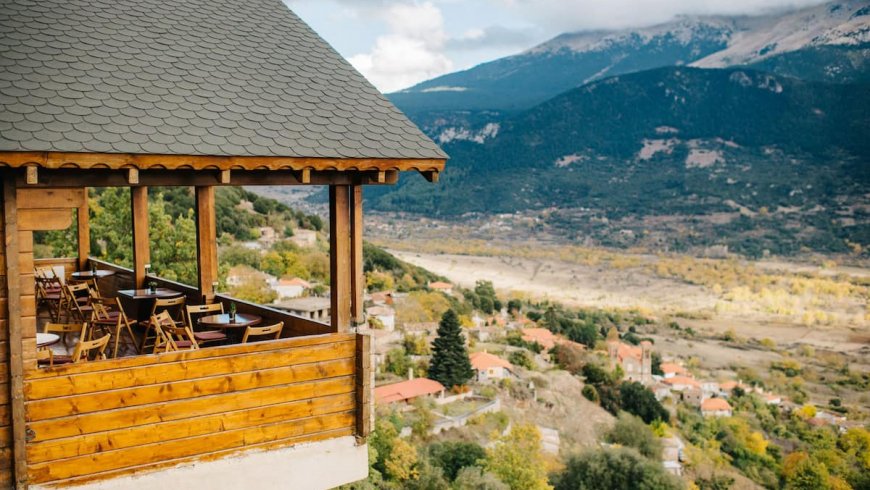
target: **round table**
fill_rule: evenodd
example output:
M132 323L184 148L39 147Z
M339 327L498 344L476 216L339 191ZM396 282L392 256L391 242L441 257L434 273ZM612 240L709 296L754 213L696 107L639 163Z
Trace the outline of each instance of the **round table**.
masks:
M82 281L94 279L99 279L115 275L115 271L107 270L96 270L95 272L90 270L81 271L74 272L70 275L74 279Z
M56 343L60 341L60 336L56 334L48 333L36 333L37 348L47 347Z
M257 315L237 313L234 321L230 321L230 314L226 313L201 317L198 321L199 325L209 328L227 329L230 328L245 328L249 326L255 326L262 322L262 317Z

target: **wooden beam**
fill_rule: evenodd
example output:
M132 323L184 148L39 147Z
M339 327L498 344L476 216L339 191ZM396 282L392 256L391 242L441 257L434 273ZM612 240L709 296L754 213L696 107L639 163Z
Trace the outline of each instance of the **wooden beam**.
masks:
M220 175L220 183L225 185L230 184L231 180L231 170L227 169L228 170L221 170Z
M24 393L22 297L19 278L22 272L19 268L19 238L16 181L7 174L3 177L3 201L6 266L5 274L8 279L7 284L7 319L9 351L10 395L12 414L12 424L15 488L27 488L26 438Z
M131 199L133 234L134 276L134 284L136 288L143 288L145 284L145 276L146 274L145 265L150 263L150 249L149 226L148 201L148 187L131 187Z
M300 173L299 179L302 184L310 184L311 182L311 169L305 168L307 169L303 169Z
M186 186L190 187L220 185L247 186L270 185L309 185L301 183L300 172L284 170L271 171L267 170L255 170L251 171L233 170L231 184L221 184L219 172L211 170L204 171L186 170L145 170L139 172L139 186ZM113 187L130 187L126 171L105 169L67 169L47 170L43 169L40 174L40 182L33 186L34 190L48 188ZM398 182L399 171L385 171L385 182L377 182L377 172L359 172L351 171L345 172L331 170L310 173L310 185L390 185ZM25 185L24 176L19 176L18 185Z
M68 208L59 208L57 209L20 209L18 215L19 228L23 230L35 231L66 230L72 225L72 209Z
M440 172L436 170L437 171L422 171L420 172L426 180L432 183L437 183L439 180Z
M74 209L79 207L86 195L86 191L81 188L19 188L17 190L18 209L50 209L61 208Z
M127 183L131 185L139 184L139 170L136 168L128 168L127 171Z
M349 186L330 186L329 191L330 223L330 278L331 324L335 332L349 332L351 317L351 271L350 264L351 260L350 239L350 217Z
M378 170L419 171L441 171L445 166L446 159L357 158L282 157L173 155L105 153L24 152L0 152L0 163L12 167L35 165L49 169L68 167L77 167L83 169L97 168L145 170L151 168L171 170L182 169L205 170L236 170L291 170L300 171L306 169L317 171L333 170L342 171L374 171Z
M34 185L38 183L38 165L28 165L26 168L26 183L29 185Z
M356 408L356 435L359 442L363 443L372 430L373 422L373 375L371 359L371 336L367 334L357 334L356 350L355 354L356 364L355 382Z
M84 188L83 197L77 209L77 229L78 251L78 264L79 270L85 270L90 252L90 235L89 214L88 189Z
M204 301L212 301L214 294L214 283L218 281L218 268L216 226L215 193L214 187L209 186L195 188L196 198L197 259L199 284L199 289Z
M364 324L365 318L364 306L365 280L363 268L363 205L362 186L351 186L350 207L350 229L351 239L350 243L351 295L351 315L354 325Z

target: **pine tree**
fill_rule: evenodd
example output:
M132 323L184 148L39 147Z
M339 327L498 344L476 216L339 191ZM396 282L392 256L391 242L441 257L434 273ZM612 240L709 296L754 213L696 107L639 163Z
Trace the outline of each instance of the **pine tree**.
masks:
M438 336L433 343L433 352L428 373L430 378L439 382L448 388L467 383L473 376L473 371L465 345L458 316L453 310L449 309L443 315L437 332Z

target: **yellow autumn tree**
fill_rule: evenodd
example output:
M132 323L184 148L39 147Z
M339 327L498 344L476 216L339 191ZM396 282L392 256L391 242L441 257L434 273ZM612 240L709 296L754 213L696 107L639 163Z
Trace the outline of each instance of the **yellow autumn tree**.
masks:
M390 479L401 482L417 478L417 471L415 467L418 457L416 449L403 439L397 438L394 442L389 457L385 462L386 474Z
M546 462L542 454L541 437L540 432L534 424L519 424L514 426L508 434L498 439L495 445L487 451L486 468L493 473L513 490L552 490L553 487L547 483Z

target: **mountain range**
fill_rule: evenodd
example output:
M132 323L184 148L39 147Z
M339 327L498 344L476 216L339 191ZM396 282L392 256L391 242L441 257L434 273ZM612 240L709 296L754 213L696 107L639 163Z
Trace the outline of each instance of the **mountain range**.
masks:
M666 24L629 31L566 33L520 54L440 77L391 95L391 100L452 155L439 186L425 185L421 179L403 178L397 187L373 189L365 195L371 207L456 217L466 213L526 213L546 210L545 225L573 240L620 246L651 245L684 248L722 244L744 254L793 253L808 249L846 252L870 243L870 187L870 2L846 1L759 17L683 17Z

